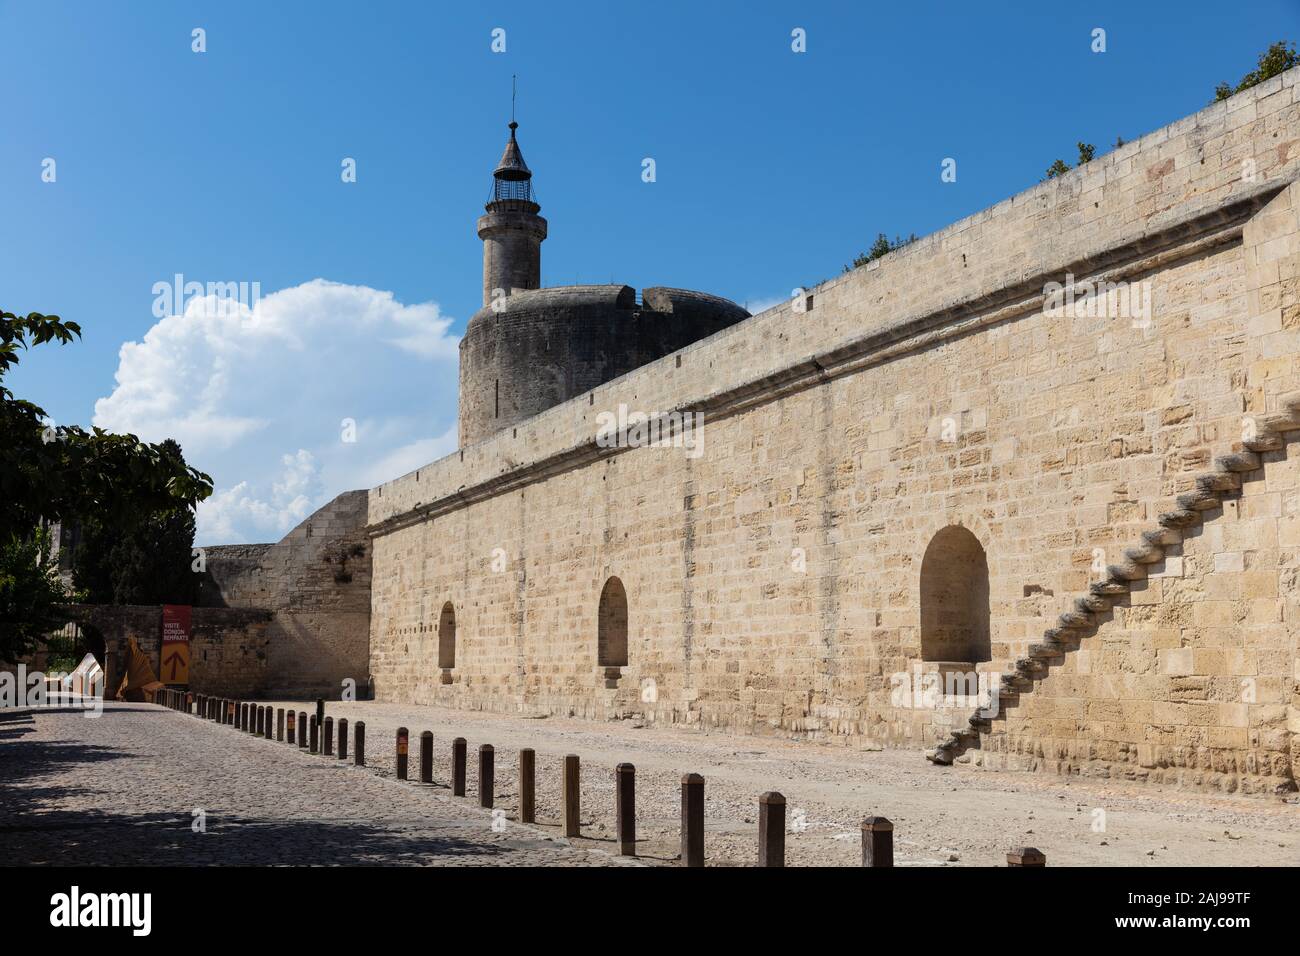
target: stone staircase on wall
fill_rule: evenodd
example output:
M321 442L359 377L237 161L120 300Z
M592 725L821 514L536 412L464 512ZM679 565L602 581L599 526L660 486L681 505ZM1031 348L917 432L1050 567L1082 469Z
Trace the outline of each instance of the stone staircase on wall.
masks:
M1263 469L1261 453L1283 449L1288 439L1300 439L1300 391L1281 396L1282 412L1248 417L1254 424L1254 436L1233 445L1232 453L1215 458L1215 469L1196 478L1194 490L1176 497L1177 509L1159 515L1157 528L1141 533L1141 544L1125 550L1123 563L1108 566L1105 579L1091 584L1088 595L1076 599L1073 609L1059 615L1055 626L1045 631L1040 642L1030 644L1026 656L1016 660L1013 672L1001 675L996 713L987 717L978 708L969 718L966 726L953 732L925 756L934 763L947 766L993 731L993 722L1004 718L1007 708L1017 705L1020 695L1031 692L1054 664L1059 664L1102 624L1099 616L1127 596L1134 585L1147 577L1150 566L1163 562L1166 548L1182 543L1187 530L1202 523L1203 513L1221 508L1225 500L1240 495L1243 475Z

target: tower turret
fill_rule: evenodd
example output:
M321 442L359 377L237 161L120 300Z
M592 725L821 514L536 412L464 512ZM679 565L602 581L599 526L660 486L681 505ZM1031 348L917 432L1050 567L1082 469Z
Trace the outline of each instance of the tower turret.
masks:
M512 119L509 125L510 137L500 162L495 170L492 197L485 207L486 213L477 221L477 234L484 243L483 278L483 305L488 307L497 296L510 296L512 289L533 290L540 288L540 246L547 234L547 221L539 215L540 206L535 200L531 182L532 174L525 162L516 138L517 123Z

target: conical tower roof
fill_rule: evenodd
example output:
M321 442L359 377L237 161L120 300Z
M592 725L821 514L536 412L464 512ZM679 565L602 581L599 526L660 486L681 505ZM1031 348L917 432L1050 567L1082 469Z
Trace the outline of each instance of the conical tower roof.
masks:
M518 127L518 123L513 121L509 124L510 132L510 138L503 153L501 160L494 172L494 177L500 180L513 181L521 181L530 179L532 174L525 161L517 141L515 131Z

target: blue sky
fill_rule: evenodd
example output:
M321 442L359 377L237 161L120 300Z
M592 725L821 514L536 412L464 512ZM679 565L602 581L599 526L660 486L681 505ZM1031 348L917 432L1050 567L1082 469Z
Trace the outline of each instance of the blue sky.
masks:
M879 232L923 235L1035 184L1055 157L1073 160L1078 139L1105 147L1165 125L1208 104L1217 81L1238 79L1274 39L1300 40L1300 0L1223 3L1093 3L1083 12L1048 4L627 3L41 2L0 2L0 308L57 313L84 326L83 342L27 356L8 384L63 424L98 422L154 440L176 433L193 463L215 476L219 496L200 515L200 542L274 539L333 494L397 475L454 448L457 337L480 301L481 246L473 231L508 131L511 74L519 74L518 134L551 229L543 250L543 283L603 282L694 287L758 305L837 272ZM265 312L234 318L156 317L152 286L181 272L189 280L260 282ZM940 162L957 159L957 182L940 182ZM340 181L343 158L357 160L357 183ZM791 52L793 28L807 30L807 53ZM642 158L656 159L657 182L641 182ZM1106 29L1106 53L1090 51L1094 27ZM206 29L207 52L191 51L193 28ZM491 52L492 29L506 30L506 53ZM340 440L343 419L356 421L356 442ZM56 181L41 181L43 159L55 159Z

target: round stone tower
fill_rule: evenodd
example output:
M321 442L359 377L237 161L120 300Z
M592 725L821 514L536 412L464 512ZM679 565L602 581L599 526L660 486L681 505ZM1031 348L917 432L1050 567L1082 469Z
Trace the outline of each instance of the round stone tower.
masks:
M495 171L492 198L478 222L478 235L484 241L483 307L470 318L460 345L459 434L461 447L479 442L546 410L749 317L749 313L734 302L708 294L667 287L646 288L639 297L633 288L619 284L540 288L540 246L547 234L547 221L540 216L531 183L532 174L521 155L512 120L509 143Z
M533 290L540 287L540 246L547 234L547 221L539 215L540 205L534 201L531 180L532 174L525 162L516 139L517 122L509 123L510 137L500 162L494 172L493 194L477 224L477 234L484 243L483 288L483 306L490 306L493 299L508 296L514 289Z

